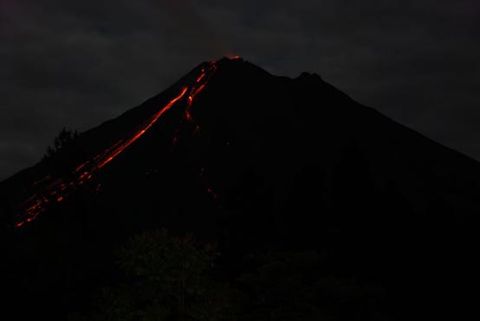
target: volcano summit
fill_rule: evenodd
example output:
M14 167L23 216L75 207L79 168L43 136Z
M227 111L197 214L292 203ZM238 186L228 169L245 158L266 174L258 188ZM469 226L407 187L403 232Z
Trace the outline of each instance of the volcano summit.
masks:
M36 316L64 320L73 315L87 319L96 293L100 288L117 283L114 254L133 235L165 227L174 235L194 234L201 242L216 243L221 257L216 264L219 282L233 287L241 294L234 318L246 320L278 319L381 320L422 320L448 316L458 318L475 313L478 265L476 261L480 204L480 166L478 162L434 142L423 136L356 102L314 74L303 73L295 79L275 76L236 56L201 64L165 91L121 115L79 135L33 167L20 172L0 184L0 212L3 256L2 273L10 307L20 320ZM256 271L264 271L270 278L255 282L255 287L237 284ZM304 253L314 253L315 265L307 265ZM265 264L251 257L276 257ZM268 268L282 266L280 274L270 274Z

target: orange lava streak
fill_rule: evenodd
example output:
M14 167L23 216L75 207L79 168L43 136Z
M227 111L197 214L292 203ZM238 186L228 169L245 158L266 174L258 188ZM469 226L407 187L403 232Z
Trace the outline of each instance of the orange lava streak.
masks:
M201 84L197 87L198 86L192 86L190 90L190 93L188 97L188 102L187 107L184 114L187 121L193 121L193 118L190 109L193 104L193 102L197 95L201 93L205 88L207 79L206 80L207 75L204 67L201 71L201 74L197 77L196 81L196 85ZM204 84L200 82L205 79L205 80ZM213 69L214 71L213 66L215 66L216 65L212 65L212 71Z
M100 169L113 160L127 148L145 134L157 121L160 117L174 106L178 101L184 97L187 92L189 88L188 87L184 87L179 95L173 99L163 108L153 116L147 124L132 137L115 149L111 154L107 155L106 159L102 160L98 165L97 168Z
M93 178L93 174L112 161L126 149L141 137L168 111L179 101L186 95L190 88L187 86L182 88L181 92L177 96L172 99L160 110L156 113L131 137L124 141L118 142L90 160L78 165L74 170L75 177L67 182L62 179L57 179L45 186L42 192L34 195L25 201L22 206L24 212L18 216L15 225L18 228L22 227L31 222L40 214L46 210L51 201L56 201L56 203L62 203L69 194L77 187L84 184Z
M202 69L202 74L201 72L200 76L197 77L196 82L199 83L204 79L206 75L205 73L205 69Z
M36 183L35 185L42 183L43 188L25 201L20 207L23 212L17 216L15 226L19 228L33 221L37 216L45 211L53 203L63 203L66 199L77 187L86 183L92 179L94 174L112 161L130 146L138 140L167 112L178 102L188 96L185 112L185 116L188 121L193 121L192 117L189 110L192 105L194 100L205 88L208 81L217 68L216 62L211 61L207 67L201 69L200 75L195 78L192 84L183 87L178 95L172 99L164 106L144 123L142 127L138 130L130 137L126 139L122 139L92 158L80 164L73 169L72 174L73 178L66 179L62 178L55 179L49 176L47 176ZM219 196L209 187L207 191L216 199ZM195 133L199 128L198 124L195 128Z
M193 99L205 89L206 85L205 83L203 84L199 87L195 89L191 96L192 96Z

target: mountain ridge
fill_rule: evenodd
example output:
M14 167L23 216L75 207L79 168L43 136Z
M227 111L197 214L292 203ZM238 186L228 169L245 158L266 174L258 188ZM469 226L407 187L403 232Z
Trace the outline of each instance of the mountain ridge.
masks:
M169 87L160 93L153 96L147 99L135 107L127 110L118 115L80 133L83 135L93 135L93 132L105 126L108 126L119 119L128 117L133 113L157 100L162 96L166 95L183 82L188 78L191 78L193 74L209 63L207 61L199 64ZM472 157L440 143L430 138L426 135L418 132L394 120L378 111L377 109L360 104L357 105L363 108L368 109L389 121L397 125L414 132L418 135L427 140L444 148L461 155L461 157L471 160L469 162L480 164L480 162ZM247 63L261 70L267 74L276 77L291 80L315 79L335 90L341 95L350 100L355 101L350 96L342 92L330 84L324 81L322 77L316 73L302 72L297 77L291 78L290 77L274 75L242 59L241 60L242 62ZM38 161L37 163L10 175L1 181L0 184L10 180L15 177L39 165ZM219 61L227 61L233 59L225 57ZM240 60L239 57L233 60Z
M315 75L292 78L274 76L254 65L237 58L201 64L165 91L118 117L82 134L75 148L21 175L0 184L2 229L6 230L3 250L13 263L9 266L19 298L28 293L39 300L35 307L46 309L59 298L65 285L77 296L85 299L103 279L111 281L111 256L117 246L133 235L146 230L166 228L175 233L193 233L200 239L218 243L223 256L224 274L233 275L243 268L243 258L257 252L308 250L326 254L329 273L380 286L389 298L375 297L395 320L401 320L420 310L414 319L426 318L439 303L449 307L449 312L437 311L439 316L473 311L476 266L473 253L476 249L480 185L480 165L476 161L449 149L355 101ZM64 304L66 309L83 309L83 303L72 300ZM40 177L54 176L31 188L32 176ZM27 212L39 198L42 211ZM57 264L74 274L56 275ZM18 218L33 220L16 228ZM55 257L65 258L65 262L56 263ZM62 190L62 183L75 185ZM70 253L80 253L81 262Z

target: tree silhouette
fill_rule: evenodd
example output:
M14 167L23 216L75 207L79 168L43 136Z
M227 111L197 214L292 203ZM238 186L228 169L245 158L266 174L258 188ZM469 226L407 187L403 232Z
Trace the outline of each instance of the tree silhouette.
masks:
M64 127L54 139L53 145L49 146L43 159L48 159L54 156L60 152L72 146L73 142L75 142L79 136L77 131L73 131Z
M138 235L132 238L125 247L120 250L118 263L123 275L123 279L119 285L103 290L101 308L103 310L99 319L106 320L182 320L203 320L207 321L223 320L228 306L224 288L212 279L211 274L216 253L213 246L208 245L202 246L191 236L179 237L171 237L166 230L159 230Z
M375 285L366 283L350 278L338 276L328 271L327 255L312 251L290 251L286 252L270 252L251 257L257 267L242 275L239 282L244 291L249 294L246 302L242 308L241 320L264 321L281 320L285 321L308 320L386 320L378 307L378 302L383 299L383 289Z

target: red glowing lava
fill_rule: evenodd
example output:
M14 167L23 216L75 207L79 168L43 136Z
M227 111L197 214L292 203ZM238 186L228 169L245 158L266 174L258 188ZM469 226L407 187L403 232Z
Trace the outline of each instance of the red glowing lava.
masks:
M115 148L112 152L108 154L106 158L101 161L97 166L98 169L100 169L116 158L119 155L127 148L135 142L141 137L156 123L158 119L175 105L178 101L184 97L187 92L189 88L188 87L184 87L179 95L174 98L148 121L146 125L133 136L119 146Z
M210 62L207 66L201 69L200 74L196 76L192 84L184 86L179 93L153 115L138 129L131 136L121 140L106 149L91 159L80 164L75 167L70 178L54 178L47 176L35 183L38 191L24 202L20 207L20 213L16 218L15 226L19 228L31 222L50 207L54 203L59 204L65 202L70 194L80 186L92 180L97 172L113 161L129 147L136 142L149 131L165 113L182 101L187 96L187 101L185 109L185 118L189 121L194 121L190 110L196 97L205 89L208 81L216 69L216 62ZM196 128L198 131L198 124Z
M242 59L240 55L233 54L229 53L230 54L226 54L226 56L224 56L231 60L238 60Z

